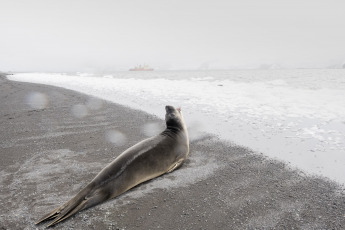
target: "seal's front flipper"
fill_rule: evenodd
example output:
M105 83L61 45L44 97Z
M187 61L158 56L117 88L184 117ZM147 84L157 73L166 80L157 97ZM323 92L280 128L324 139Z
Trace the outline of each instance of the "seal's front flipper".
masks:
M171 168L168 168L170 169L166 172L169 173L171 172L180 166L184 160L184 158L181 159L171 166Z

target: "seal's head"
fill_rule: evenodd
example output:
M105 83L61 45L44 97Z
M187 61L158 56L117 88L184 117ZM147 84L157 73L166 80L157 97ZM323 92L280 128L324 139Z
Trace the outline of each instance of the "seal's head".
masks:
M181 109L179 108L175 108L172 106L167 105L165 108L166 110L165 120L166 120L167 127L173 128L184 129L185 127L182 115Z

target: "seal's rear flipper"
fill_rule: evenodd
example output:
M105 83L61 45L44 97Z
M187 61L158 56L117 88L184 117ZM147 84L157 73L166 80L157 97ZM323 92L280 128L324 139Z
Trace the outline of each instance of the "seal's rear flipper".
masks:
M47 220L53 219L54 218L58 215L60 207L59 207L55 209L49 213L44 216L36 222L35 221L35 225L36 225Z
M67 202L63 205L55 209L43 217L34 224L38 224L44 221L50 220L52 219L54 220L50 223L49 223L48 227L52 226L66 219L81 210L91 207L108 199L110 197L103 193L98 192L100 191L99 190L95 192L86 192L91 190L87 189L89 188L85 188L73 198L69 201ZM91 196L86 194L91 193Z
M74 214L79 211L85 208L87 201L88 200L83 200L80 204L73 208L66 207L66 208L59 213L51 223L49 223L48 227L50 227L66 219ZM71 207L75 205L73 204L71 204Z
M42 222L53 219L55 220L49 225L50 226L54 224L51 224L59 220L60 222L62 219L62 218L72 212L74 213L77 211L73 212L75 209L75 208L79 206L77 202L75 202L80 200L81 199L75 200L76 197L67 202L63 205L55 209L49 213L44 216L35 223L36 225ZM79 208L78 210L80 210Z

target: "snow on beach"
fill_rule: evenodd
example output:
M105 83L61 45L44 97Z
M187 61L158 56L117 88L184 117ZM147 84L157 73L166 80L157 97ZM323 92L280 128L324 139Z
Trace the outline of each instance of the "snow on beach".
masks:
M37 83L57 86L77 91L154 114L163 119L165 114L164 106L168 104L182 107L192 140L198 138L205 132L215 134L221 138L250 148L273 158L282 160L309 173L327 177L345 185L345 70L248 70L246 71L199 71L141 72L120 72L106 75L84 74L19 73L8 77L10 80ZM89 106L80 104L70 110L80 118L88 115ZM41 106L47 104L47 98L39 92L33 92L28 98L33 98Z

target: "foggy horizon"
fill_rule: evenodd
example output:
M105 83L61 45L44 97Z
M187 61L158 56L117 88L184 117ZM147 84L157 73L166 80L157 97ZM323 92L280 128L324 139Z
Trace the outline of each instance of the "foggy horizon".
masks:
M139 1L115 1L105 0L97 1L79 0L70 1L34 0L30 1L11 0L0 0L0 71L27 72L106 72L127 70L141 64L147 64L157 70L255 69L288 68L343 68L345 63L345 16L343 12L345 2L336 0L330 1L294 1L279 2L271 0L257 1L247 0L239 2L214 0L196 1L159 1L155 0Z

